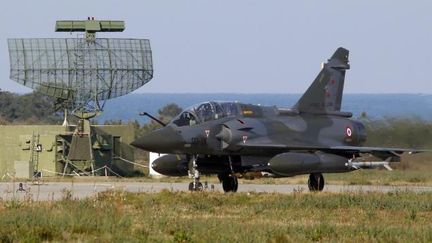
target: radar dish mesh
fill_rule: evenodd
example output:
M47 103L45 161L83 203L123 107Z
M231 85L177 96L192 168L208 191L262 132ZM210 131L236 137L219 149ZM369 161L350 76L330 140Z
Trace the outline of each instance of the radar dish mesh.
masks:
M8 39L11 70L9 75L12 80L56 98L73 101L75 107L84 106L92 100L106 100L127 94L139 88L151 80L153 76L153 69L151 49L149 39L122 39L100 38L91 43L82 38L48 38L40 39Z

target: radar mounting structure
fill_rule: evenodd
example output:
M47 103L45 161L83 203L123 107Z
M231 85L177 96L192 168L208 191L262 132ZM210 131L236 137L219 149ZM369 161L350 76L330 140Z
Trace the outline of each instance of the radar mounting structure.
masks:
M95 156L93 152L93 145L95 141L89 119L93 118L101 113L107 100L127 94L141 87L151 80L153 76L153 67L151 46L148 39L102 38L96 38L96 32L122 32L125 28L125 21L97 20L93 17L86 20L61 20L56 22L55 32L84 32L75 38L22 38L8 39L8 43L10 62L10 79L55 99L55 105L56 110L64 109L66 133L58 135L59 139L61 158L56 160L64 165L63 175L67 169L86 174L90 171L94 174ZM67 118L68 110L79 119L76 126L68 126ZM69 128L75 129L71 134Z

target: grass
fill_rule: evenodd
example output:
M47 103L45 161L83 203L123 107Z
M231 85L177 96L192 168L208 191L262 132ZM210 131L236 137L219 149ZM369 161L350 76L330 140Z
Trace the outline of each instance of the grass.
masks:
M4 242L21 241L25 242L48 241L133 242L274 242L337 241L356 242L360 241L385 242L428 242L432 241L432 193L415 193L403 191L388 193L295 193L288 195L260 193L240 193L236 194L171 192L167 191L151 194L138 194L115 191L100 193L97 197L78 201L66 199L58 202L8 201L0 202L0 240Z

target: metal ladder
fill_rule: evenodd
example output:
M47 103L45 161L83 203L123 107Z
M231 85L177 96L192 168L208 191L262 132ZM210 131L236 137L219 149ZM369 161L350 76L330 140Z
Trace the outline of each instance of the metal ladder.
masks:
M34 173L40 172L38 171L39 157L39 152L37 147L39 143L40 138L40 134L39 133L35 134L34 131L32 137L31 149L31 153L30 162L33 164L34 168Z

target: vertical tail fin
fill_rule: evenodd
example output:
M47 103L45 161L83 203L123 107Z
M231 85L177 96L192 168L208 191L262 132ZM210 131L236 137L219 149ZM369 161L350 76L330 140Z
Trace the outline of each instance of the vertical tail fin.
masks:
M311 85L293 108L304 113L328 113L340 111L346 70L350 68L348 57L349 55L349 51L341 47L339 47L328 61L328 62L324 64L322 69Z

